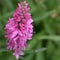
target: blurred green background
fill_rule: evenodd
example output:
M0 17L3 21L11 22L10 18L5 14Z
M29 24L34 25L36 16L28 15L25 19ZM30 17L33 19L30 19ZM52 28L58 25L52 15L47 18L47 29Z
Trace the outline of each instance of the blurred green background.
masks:
M27 0L29 4L30 8L31 6L31 11L30 11L32 15L32 17L34 21L33 26L34 24L34 34L32 40L27 43L30 45L25 52L25 55L20 57L20 59L18 60L60 60L60 0ZM6 47L6 43L7 41L4 37L5 33L4 28L8 20L8 18L12 17L13 12L15 11L18 3L19 2L23 0L0 0L0 60L16 60L16 58L12 55L12 51L7 51Z

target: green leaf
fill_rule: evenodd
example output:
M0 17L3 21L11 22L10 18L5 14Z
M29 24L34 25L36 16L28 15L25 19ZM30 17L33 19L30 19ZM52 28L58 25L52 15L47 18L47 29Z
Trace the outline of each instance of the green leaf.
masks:
M51 11L51 9L55 9L57 5L57 0L46 0L45 2L49 10L50 9Z
M39 51L36 53L36 60L45 60L44 57L43 52ZM42 42L40 41L37 46L37 48L41 48L42 43L41 45Z
M53 55L51 60L60 60L60 48L58 48Z
M24 60L32 60L34 55L35 54L30 53L32 54L30 54L23 59Z
M48 17L56 11L57 10L50 10L52 11L45 12L43 15L39 16L34 16L37 18L34 18L34 21L37 22L41 21L46 20L47 16Z
M55 32L52 26L51 25L50 20L53 20L51 19L47 20L45 20L43 21L44 27L46 31L49 35L54 35L55 33Z
M53 36L55 35L51 36L53 35L49 36L45 35L46 36L42 36L38 37L38 39L43 40L44 39L56 41L60 41L60 36L55 36L57 35Z
M54 52L55 54L55 49L56 49L54 44L50 41L49 41L47 45L47 52L46 50L47 54L46 55L48 60L50 59L51 60L51 59L53 55Z

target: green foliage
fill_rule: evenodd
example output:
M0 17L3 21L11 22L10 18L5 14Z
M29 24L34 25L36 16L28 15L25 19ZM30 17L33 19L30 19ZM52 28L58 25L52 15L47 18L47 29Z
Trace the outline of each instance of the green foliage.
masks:
M60 60L60 0L27 0L31 8L31 11L30 11L32 15L32 17L34 21L33 25L34 23L34 32L35 32L31 41L28 42L29 46L26 50L25 53L25 55L20 57L20 60ZM15 10L17 6L18 2L23 1L21 0L0 0L0 60L15 60L17 59L13 56L11 51L6 50L6 39L4 37L5 33L4 29L6 22L7 24L8 18L12 17L12 15Z

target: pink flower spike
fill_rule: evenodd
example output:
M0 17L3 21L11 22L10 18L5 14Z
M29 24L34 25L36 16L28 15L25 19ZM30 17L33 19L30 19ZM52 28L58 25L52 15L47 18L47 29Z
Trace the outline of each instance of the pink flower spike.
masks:
M18 60L21 55L24 55L24 52L22 51L26 50L26 49L28 45L27 44L27 40L31 40L32 39L33 31L33 23L32 25L33 21L33 20L30 13L29 14L30 8L31 7L29 7L27 2L26 1L26 0L24 2L18 3L18 6L16 10L13 14L13 18L9 18L9 20L5 27L6 33L5 37L6 37L8 41L7 44L7 49L12 50L13 50L13 54L16 58Z

